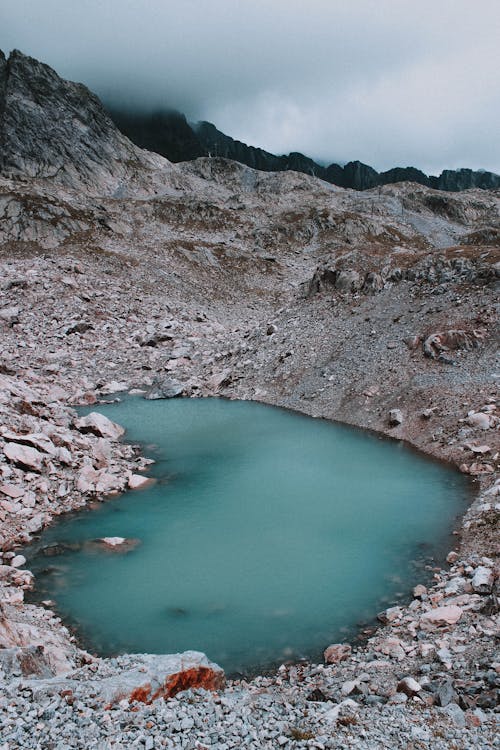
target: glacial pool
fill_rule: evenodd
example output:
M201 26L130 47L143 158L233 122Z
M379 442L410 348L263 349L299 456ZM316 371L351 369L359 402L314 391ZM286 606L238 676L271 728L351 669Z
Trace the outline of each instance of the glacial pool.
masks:
M103 655L130 652L166 653L194 649L203 651L229 673L252 673L289 660L319 659L326 645L355 636L360 626L402 596L409 598L412 586L430 576L424 565L446 553L451 545L450 532L470 497L470 483L454 469L431 460L405 446L370 433L253 402L200 399L148 400L129 396L119 403L93 408L126 427L126 440L143 444L145 453L156 460L149 474L157 481L146 489L126 493L94 508L64 518L46 530L25 554L37 580L36 600L54 599L58 613L75 628L85 646ZM116 536L138 539L140 544L126 553L110 552L92 542L97 538Z

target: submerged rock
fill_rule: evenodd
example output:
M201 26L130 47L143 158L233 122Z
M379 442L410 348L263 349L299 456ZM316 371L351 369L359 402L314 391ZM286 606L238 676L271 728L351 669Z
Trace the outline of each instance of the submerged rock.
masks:
M104 537L96 540L92 543L98 546L114 552L124 553L130 551L140 545L140 540L135 538L127 538L117 536L113 537Z

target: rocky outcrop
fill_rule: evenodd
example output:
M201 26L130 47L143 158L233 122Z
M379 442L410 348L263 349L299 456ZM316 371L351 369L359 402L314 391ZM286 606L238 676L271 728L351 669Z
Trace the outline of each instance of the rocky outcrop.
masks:
M161 168L166 163L158 157L141 151L116 128L97 97L83 85L61 79L53 69L15 49L7 59L0 52L0 174L7 177L49 180L55 183L72 189L83 186L87 189L113 193L133 177L135 171Z

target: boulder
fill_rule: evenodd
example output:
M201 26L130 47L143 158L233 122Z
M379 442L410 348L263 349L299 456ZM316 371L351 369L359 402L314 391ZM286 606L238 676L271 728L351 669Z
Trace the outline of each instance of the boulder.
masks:
M377 273L373 272L368 272L365 277L363 287L363 292L367 294L375 294L381 291L384 287L384 281L381 275Z
M350 658L352 651L352 647L348 644L333 644L328 646L324 652L324 659L326 663L331 664L337 664Z
M0 322L1 322L10 327L19 322L19 313L20 311L18 307L9 307L0 309Z
M19 675L25 678L35 677L38 678L49 678L55 675L50 666L44 653L43 646L26 646L0 649L0 668L8 674Z
M469 351L479 346L479 341L484 338L484 331L474 330L470 332L462 330L449 329L444 331L432 333L424 340L423 345L424 356L434 359L443 359L443 353L453 350L464 350Z
M429 611L424 613L421 617L421 624L429 624L432 626L437 626L452 625L459 621L464 611L456 605L447 605L449 606L438 607Z
M131 474L128 478L128 488L134 490L143 488L151 484L154 480L150 477L145 476L137 474Z
M474 592L481 594L486 594L491 593L494 582L494 575L493 570L484 566L478 566L471 581Z
M349 270L345 271L336 271L335 288L341 291L351 292L358 291L361 287L362 284L360 274L354 270Z
M182 653L165 655L137 654L130 657L131 664L129 668L124 667L118 674L100 679L94 677L89 680L86 672L84 680L67 677L63 681L60 679L34 680L27 683L35 693L50 694L59 694L61 689L72 690L77 696L83 685L95 695L97 700L110 707L122 701L130 703L138 702L149 704L158 699L168 699L185 690L199 688L211 691L221 690L225 684L225 676L223 670L216 664L208 660L204 653L193 651L187 651Z
M92 543L111 552L125 553L130 551L140 545L140 540L135 538L126 538L117 536L115 537L105 537L97 539Z
M51 439L43 433L29 433L23 434L17 433L11 430L7 430L2 433L3 438L8 441L15 442L23 445L27 445L52 456L55 456L57 452L56 448Z
M143 398L149 400L168 399L182 396L184 392L184 385L173 378L168 377L161 379L156 379L150 389Z
M125 489L125 479L103 469L96 470L92 466L86 465L80 470L77 481L77 489L83 493L100 493L105 494L119 491Z
M26 562L26 558L23 555L19 554L14 556L14 557L11 561L11 566L15 568L20 568L24 566Z
M405 658L406 652L403 641L396 637L388 637L380 642L377 646L376 650L394 659L401 660Z
M223 688L225 684L225 676L223 671L217 664L210 662L204 654L196 651L188 651L180 654L166 655L143 655L141 659L142 663L139 669L123 673L117 677L102 681L101 693L107 705L116 703L124 699L130 702L136 701L149 704L159 698L169 698L175 696L178 692L192 688L203 688L207 690L215 691Z
M408 697L412 697L416 695L422 690L422 685L409 675L400 680L397 686L397 692L405 693Z
M215 391L224 385L228 385L231 380L231 371L228 367L221 372L216 373L209 378L208 383L209 387Z
M99 437L117 439L123 435L125 431L123 427L113 422L105 416L97 412L91 412L90 414L75 421L75 426L81 433L91 433Z
M3 451L8 460L24 469L25 469L37 472L41 472L44 460L44 455L36 449L31 447L15 443L7 443L4 447Z
M469 425L476 427L480 429L485 430L489 429L491 425L491 420L489 415L481 412L476 413L468 414L467 420Z
M62 675L74 668L74 658L76 654L76 649L69 639L69 634L65 629L57 630L48 628L46 623L42 622L38 625L30 622L21 622L10 620L0 615L0 654L2 649L34 647L42 649L47 666L55 675Z
M403 415L400 409L393 409L389 411L389 424L392 426L400 426L403 422Z

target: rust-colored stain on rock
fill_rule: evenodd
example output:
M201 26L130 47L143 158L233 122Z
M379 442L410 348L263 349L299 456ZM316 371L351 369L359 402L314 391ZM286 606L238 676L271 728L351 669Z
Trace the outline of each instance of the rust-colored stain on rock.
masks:
M152 699L150 699L152 687L149 683L133 690L129 697L129 701L131 702L138 701L136 702L150 703Z
M201 688L213 691L224 687L225 681L223 672L217 672L207 667L194 667L174 674L168 677L163 685L156 692L152 694L151 684L145 684L133 690L129 697L129 702L141 702L149 704L160 697L169 698L184 690L191 688Z
M213 691L224 687L225 682L223 673L214 671L208 667L197 667L182 671L173 675L167 680L161 693L165 697L173 697L179 692L191 688L202 688Z

